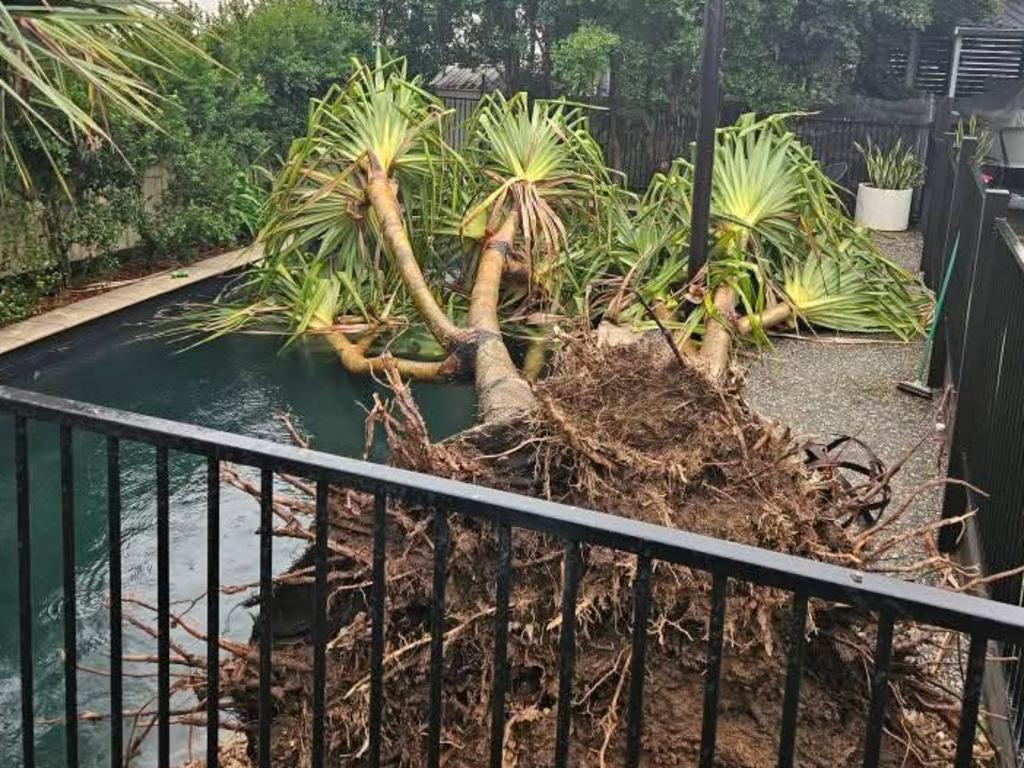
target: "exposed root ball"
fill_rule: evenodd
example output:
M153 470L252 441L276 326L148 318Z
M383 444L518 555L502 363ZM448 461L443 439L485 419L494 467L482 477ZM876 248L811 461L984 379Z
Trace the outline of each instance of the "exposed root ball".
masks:
M574 343L561 353L552 376L535 387L540 406L526 421L470 431L442 444L431 444L408 391L398 383L392 407L379 402L370 417L384 428L396 462L404 466L820 560L850 563L856 528L847 533L835 520L836 504L820 491L785 431L751 413L735 391L721 391L659 349L645 344L607 350ZM630 663L633 557L586 546L576 614L578 625L571 764L590 767L621 764ZM699 745L711 582L707 574L660 563L654 569L644 713L644 766L694 765ZM443 752L447 766L480 766L487 760L496 548L495 530L453 515L447 587ZM789 633L790 595L730 580L716 766L760 768L776 761ZM514 553L506 766L550 766L555 745L562 543L516 530ZM411 767L425 764L433 511L392 504L388 519L385 764ZM332 533L327 696L329 765L360 765L367 747L369 664L370 499L339 490L331 496ZM800 766L857 765L864 738L874 623L842 607L811 602L797 750ZM932 635L901 626L893 664L893 695L884 748L884 765L941 765L951 759L950 723L956 716L955 699L921 661ZM311 692L308 583L289 583L275 590L274 764L307 765ZM239 710L256 715L255 661L251 657L229 661L222 687ZM311 511L308 499L289 502L293 511Z

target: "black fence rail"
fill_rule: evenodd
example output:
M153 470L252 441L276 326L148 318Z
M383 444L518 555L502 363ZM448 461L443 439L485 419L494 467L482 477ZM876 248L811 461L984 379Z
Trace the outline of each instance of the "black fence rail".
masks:
M928 385L934 388L948 387L951 396L948 476L954 481L946 486L942 515L948 519L975 513L964 525L943 529L939 545L948 552L960 549L964 559L980 566L988 581L985 591L992 599L1021 606L1024 581L1015 570L1024 566L1024 312L1024 249L1006 221L1010 192L990 187L976 160L977 140L970 136L959 139L951 132L938 132L931 138L925 202L923 267L924 279L938 296L935 339L931 351ZM992 670L993 694L1007 699L1005 739L1024 763L1024 668L1019 661L1021 642L1005 645L999 652L1013 661Z
M576 605L582 545L605 547L636 555L632 626L646 629L652 601L651 572L657 560L711 572L713 585L699 766L713 766L728 582L733 579L792 592L792 638L789 644L778 765L787 768L794 764L808 601L813 598L852 605L878 626L863 766L878 766L889 693L889 669L894 623L912 621L968 634L970 643L955 756L956 768L972 766L988 642L1019 643L1024 634L1024 609L1017 607L576 508L288 446L8 388L0 386L0 412L12 413L16 493L21 661L22 760L25 768L35 767L33 664L29 477L28 422L57 423L60 436L60 491L63 525L66 765L79 766L74 532L76 523L72 432L89 432L106 437L110 575L111 765L118 766L123 745L120 580L121 487L119 457L122 443L152 445L156 495L158 691L157 766L170 765L171 666L169 454L201 456L207 464L207 596L217 595L219 586L219 469L222 461L257 468L261 476L258 643L259 647L258 726L252 734L260 767L269 768L273 710L271 690L272 518L275 472L306 478L316 487L311 743L311 766L324 766L326 616L328 547L327 498L332 485L374 494L372 578L369 612L371 627L368 766L381 765L384 686L386 531L389 500L418 503L433 510L434 586L430 620L431 651L429 709L425 714L426 766L438 768L444 704L442 687L448 516L467 515L492 526L499 540L491 697L491 766L501 766L508 686L507 646L514 532L521 529L546 534L564 542L558 699L553 764L559 768L569 764L571 703L576 646ZM646 631L633 632L628 692L624 765L637 767L643 752L643 713ZM217 767L219 667L217 599L208 598L207 766Z
M950 296L966 294L966 322L958 321L951 310L947 315L949 345L942 354L947 380L955 387L953 424L949 452L949 476L964 483L947 486L942 513L950 519L974 510L975 514L958 539L951 529L940 542L947 551L962 545L969 560L980 564L986 576L1006 575L987 584L989 596L1012 605L1022 605L1022 578L1018 570L1024 562L1024 388L1024 249L1004 218L991 223L992 208L1005 208L1005 200L986 193L984 210L972 219L981 236L971 283L950 286ZM1024 644L1019 641L1005 646L1000 654L1015 660L1003 667L1008 694L1010 739L1024 758L1024 667L1019 660ZM961 230L961 243L972 229L966 223Z

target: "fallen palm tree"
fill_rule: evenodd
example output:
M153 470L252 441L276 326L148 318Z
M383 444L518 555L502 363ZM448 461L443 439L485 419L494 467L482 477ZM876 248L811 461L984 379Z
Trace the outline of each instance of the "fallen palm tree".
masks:
M651 306L713 379L722 379L736 338L764 343L766 329L787 322L846 331L886 331L908 340L922 331L931 300L917 279L882 257L842 210L837 190L779 116L758 122L750 116L718 133L712 204L712 247L708 267L690 280L686 269L693 167L681 159L638 200L617 186L589 132L585 108L560 102L528 101L525 95L485 97L466 128L468 143L461 155L444 144L440 124L447 116L440 104L406 76L403 62L378 59L374 67L356 62L353 79L312 104L307 136L297 140L268 197L260 239L267 255L264 264L217 304L189 317L182 331L210 336L252 329L325 335L349 373L371 376L393 366L410 379L475 375L483 420L500 420L528 410L533 402L507 345L513 335L544 343L557 328L589 329L602 320L640 329L650 326Z
M725 375L735 340L765 341L765 329L784 322L912 337L921 330L930 300L918 281L880 256L841 211L836 190L780 120L744 121L718 134L709 268L690 278L685 270L693 169L681 160L639 200L617 187L587 129L586 110L568 104L495 96L484 100L461 155L444 146L438 126L445 112L405 74L403 63L380 60L312 106L308 136L297 141L271 192L262 235L267 261L232 294L188 321L185 332L211 335L253 329L325 335L350 373L391 376L398 413L379 403L371 415L386 432L394 460L402 466L866 570L886 570L885 555L914 535L893 529L893 516L863 528L847 528L852 500L807 470L785 432L750 413ZM432 567L431 510L395 505L389 510L385 738L389 765L422 765ZM496 543L490 528L453 518L447 579L445 755L453 766L485 762ZM331 764L357 765L367 749L368 593L371 499L339 491L332 494L328 669L328 747ZM588 547L577 610L580 634L572 718L578 763L603 765L622 745L623 686L629 670L633 562L621 554ZM718 764L753 768L774 762L784 667L776 657L790 641L788 596L734 581L730 587ZM506 764L532 765L553 746L562 547L537 535L515 540ZM711 582L708 575L658 563L655 574L645 746L648 764L672 764L697 750L706 628ZM848 765L861 748L873 642L861 618L843 606L813 605L800 753L808 764ZM949 759L958 698L928 666L955 667L956 654L929 652L932 635L901 626L884 762L931 766ZM275 627L275 765L308 762L311 678L309 637L302 621L295 631ZM474 375L485 426L432 445L402 379ZM567 328L579 331L549 376L532 387L520 372L508 341L515 334L562 345ZM255 654L236 648L224 674L225 705L247 726L256 717ZM603 320L638 332L657 324L678 356L660 338L598 350L589 331ZM308 556L277 586L272 609L309 605ZM283 533L308 540L313 501L299 494L278 501ZM947 560L929 551L905 572L957 573ZM227 479L254 492L240 474Z
M825 175L807 147L785 128L785 115L758 121L750 114L733 126L717 131L713 182L711 246L707 268L691 282L680 281L679 259L663 247L645 254L641 271L628 277L646 296L666 309L663 320L676 323L684 340L700 335L699 361L712 379L720 380L727 369L734 340L764 341L764 331L787 322L847 332L888 332L906 341L922 333L932 301L916 278L878 253L865 231L855 226L843 210L837 188ZM693 189L693 165L678 159L668 173L655 177L643 201L638 226L653 229L669 242L688 243Z
M905 501L873 522L845 527L850 509L827 478L809 471L785 431L750 412L734 390L711 390L700 373L649 342L624 349L598 350L590 343L572 344L561 354L554 373L536 388L538 407L505 451L494 452L493 436L476 430L433 445L409 393L396 376L394 406L378 402L371 419L382 426L398 465L874 572L887 572L892 548L930 533L895 526L909 504ZM494 528L451 514L445 625L443 760L451 766L487 763L498 542ZM424 764L430 649L434 510L393 503L389 509L384 667L384 765L417 766ZM576 613L578 638L572 709L573 765L613 765L624 748L625 689L629 677L635 557L597 547L585 547ZM332 765L361 765L368 744L369 636L372 499L337 488L330 496L327 674L327 760ZM775 762L785 676L785 650L791 642L791 595L734 579L729 582L716 763L725 767L759 768ZM513 542L505 765L540 765L552 754L557 703L562 544L517 530ZM703 572L658 562L654 568L645 696L644 765L692 761L699 750L707 634L712 578ZM873 622L850 607L811 601L797 751L799 765L851 765L861 760L874 647ZM897 627L881 765L940 766L952 760L957 723L959 654L947 635L900 622ZM273 765L309 764L312 681L310 633L311 578L307 556L276 583L269 615L278 618L273 653ZM258 654L236 646L222 667L223 709L254 729L257 704ZM294 481L297 493L276 497L282 534L307 537L315 503ZM958 567L928 549L912 569L900 564L901 574L962 581ZM256 496L259 488L232 471L226 479ZM197 673L191 683L203 700L204 679ZM992 752L980 743L975 754L983 762Z

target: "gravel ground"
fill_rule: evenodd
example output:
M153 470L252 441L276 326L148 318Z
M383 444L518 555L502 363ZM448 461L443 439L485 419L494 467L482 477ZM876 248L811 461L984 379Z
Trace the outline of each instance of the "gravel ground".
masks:
M928 438L893 479L894 504L898 504L936 475L943 436L936 428L937 404L896 391L895 385L899 380L913 379L924 341L904 344L853 337L809 337L803 340L776 339L775 348L750 359L747 374L746 396L749 403L764 415L791 426L796 436L822 438L848 433L862 440L888 465L896 461L924 437ZM921 244L919 233L876 236L877 247L888 257L916 272L920 259ZM937 520L941 509L941 490L935 489L923 493L914 501L904 520L909 527ZM914 553L903 551L901 558L911 557Z

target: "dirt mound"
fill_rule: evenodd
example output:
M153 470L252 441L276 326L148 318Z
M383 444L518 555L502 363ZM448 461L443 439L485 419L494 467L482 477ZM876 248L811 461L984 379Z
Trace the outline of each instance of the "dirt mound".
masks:
M750 412L735 389L719 391L654 343L605 350L574 343L559 355L553 374L535 388L540 405L531 418L498 430L479 428L440 444L431 444L408 390L397 383L392 404L377 403L370 420L382 426L396 463L403 466L820 560L870 565L859 530L838 524L848 509L835 500L830 483L808 472L786 431ZM595 547L584 547L579 599L571 765L600 766L621 763L631 647L634 557ZM477 766L487 763L496 547L494 529L451 514L445 645L443 760L447 766ZM705 573L657 562L654 571L645 691L644 766L695 764L699 746L711 580ZM776 763L792 596L733 580L729 582L716 763L725 768L758 768ZM505 765L531 767L552 764L557 704L562 542L517 530L513 536L514 565L509 640L510 685ZM425 755L432 564L432 511L392 503L388 516L387 607L385 674L385 765L421 766ZM359 765L367 747L369 652L370 499L340 490L332 494L327 704L330 765ZM811 601L798 737L798 765L832 767L857 764L864 739L873 639L872 622L846 608ZM932 636L900 625L883 765L940 765L951 760L957 701L922 660ZM308 577L281 580L274 593L274 765L308 765L311 670L308 624L311 589ZM242 716L257 714L255 655L227 661L222 689ZM295 498L282 503L290 525L299 526L310 500ZM308 555L292 569L296 578L312 563Z

